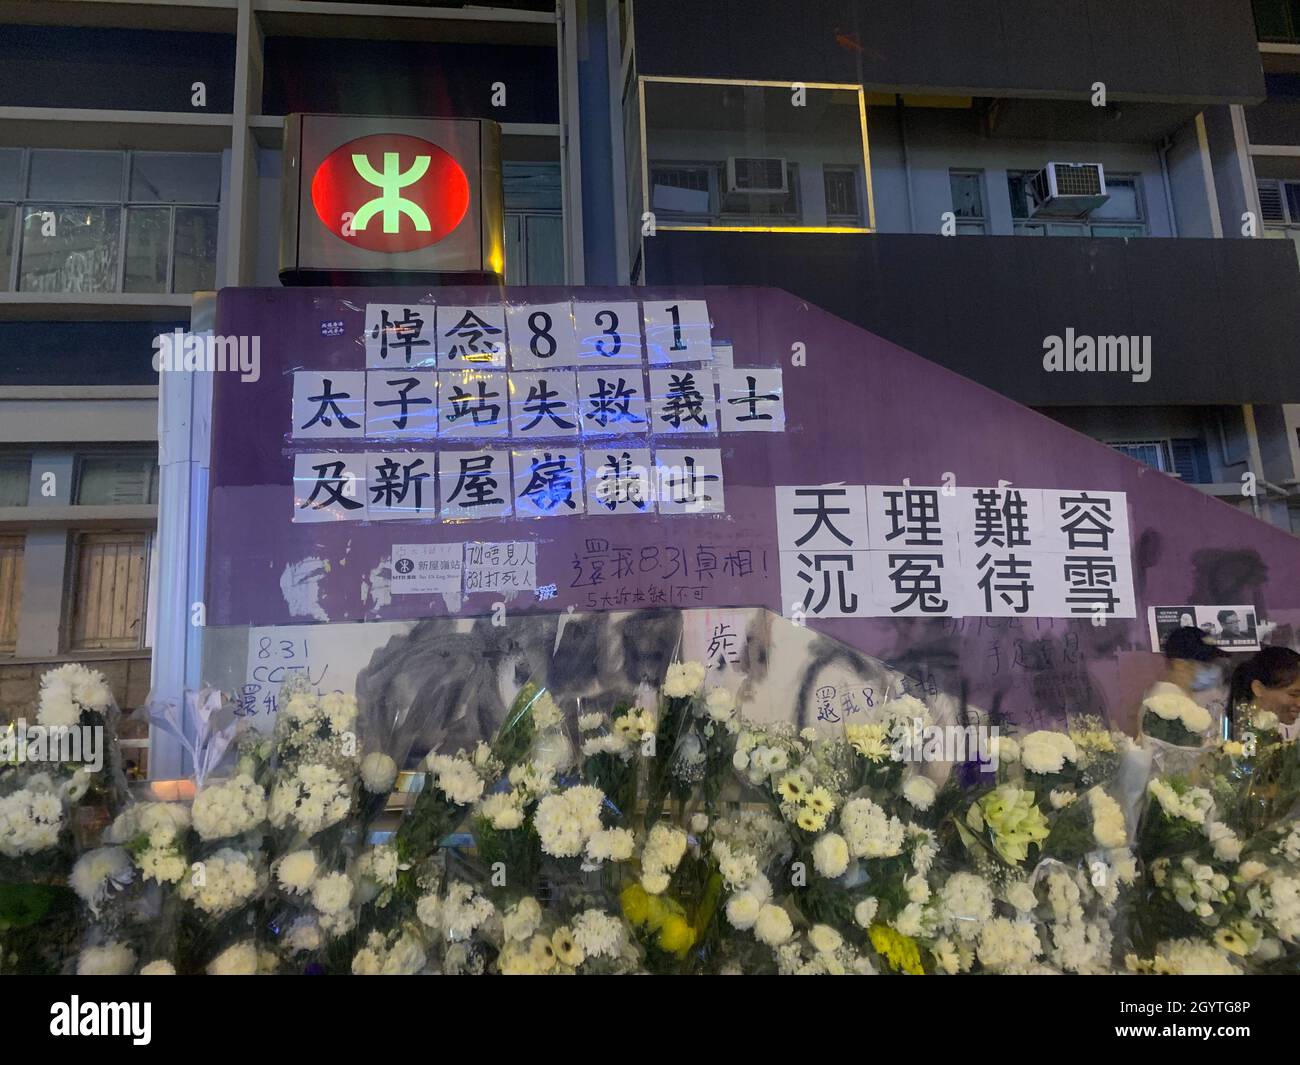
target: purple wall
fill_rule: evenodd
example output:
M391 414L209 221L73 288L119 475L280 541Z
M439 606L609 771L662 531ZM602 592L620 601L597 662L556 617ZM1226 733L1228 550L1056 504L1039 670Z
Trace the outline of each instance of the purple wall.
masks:
M1161 603L1255 604L1263 618L1280 624L1275 641L1293 642L1291 628L1300 624L1300 541L934 364L780 291L765 289L508 289L510 301L538 303L572 298L707 299L716 343L731 342L736 365L784 365L787 430L784 434L723 434L710 445L723 447L726 515L547 518L447 525L413 522L291 524L293 450L330 451L320 441L289 443L292 373L295 368L363 369L361 337L365 302L415 302L423 293L408 289L237 289L220 292L216 332L261 337L262 380L244 384L235 373L218 374L215 384L207 594L210 625L300 624L311 619L290 614L279 584L288 565L312 556L328 561L318 600L333 622L442 616L441 600L400 595L383 607L367 607L361 586L396 543L536 539L539 583L559 586L555 600L511 604L512 611L653 607L760 606L781 613L773 484L933 484L950 470L959 485L993 485L1003 479L1021 487L1124 491L1128 494L1138 619L1094 627L1086 621L1019 619L854 619L809 621L815 628L979 706L1052 716L1066 710L1119 714L1151 667L1145 607ZM591 586L572 587L591 567L575 568L574 557L589 554L592 539L634 549L637 571ZM501 298L495 288L439 290L440 302L487 303ZM755 571L743 579L724 573L723 559L736 548L752 548ZM487 614L495 593L470 597L461 613ZM793 343L806 345L807 366L788 365ZM344 321L343 336L323 337L322 322ZM700 572L701 547L718 559L713 573Z

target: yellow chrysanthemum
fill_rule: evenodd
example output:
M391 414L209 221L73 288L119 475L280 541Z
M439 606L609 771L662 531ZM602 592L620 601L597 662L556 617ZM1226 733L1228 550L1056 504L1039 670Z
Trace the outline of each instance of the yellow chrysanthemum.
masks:
M639 926L646 923L650 915L651 899L649 895L639 883L632 883L622 891L620 899L624 916L633 926Z
M884 924L873 924L869 930L869 937L874 950L896 971L912 975L924 975L924 969L921 963L918 946L913 939Z
M849 743L859 755L873 762L882 762L891 755L887 729L883 724L851 724L846 727L846 737Z
M694 944L696 936L693 928L683 916L676 914L670 914L665 919L659 931L657 943L664 950L679 956L684 956Z

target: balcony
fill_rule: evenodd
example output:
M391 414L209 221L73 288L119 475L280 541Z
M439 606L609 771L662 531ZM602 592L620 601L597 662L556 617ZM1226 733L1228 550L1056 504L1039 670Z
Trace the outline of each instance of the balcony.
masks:
M662 231L644 242L647 285L761 285L781 288L1029 406L1279 403L1300 402L1300 365L1295 348L1300 332L1300 267L1291 243L1278 240L1027 238L1022 237L681 232ZM1042 366L1046 339L1071 329L1076 337L1151 337L1151 377L1142 383L1121 372L1046 372Z

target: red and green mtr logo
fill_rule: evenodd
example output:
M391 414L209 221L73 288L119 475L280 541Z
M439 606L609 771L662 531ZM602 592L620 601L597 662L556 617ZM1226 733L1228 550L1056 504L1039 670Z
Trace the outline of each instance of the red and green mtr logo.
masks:
M374 134L352 140L331 151L314 173L311 188L312 205L324 225L336 236L355 247L382 253L407 252L430 246L445 238L462 222L468 210L470 193L468 175L451 155L436 145L417 137L400 134Z

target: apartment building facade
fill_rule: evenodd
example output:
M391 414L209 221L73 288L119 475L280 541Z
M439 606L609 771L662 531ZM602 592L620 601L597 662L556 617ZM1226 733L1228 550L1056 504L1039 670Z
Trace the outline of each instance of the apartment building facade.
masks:
M1300 213L1280 215L1277 203L1300 205L1300 184L1287 184L1260 208L1255 177L1295 178L1294 133L1262 150L1258 138L1292 103L1297 46L1268 36L1296 32L1295 3L1259 3L1259 30L1249 0L1201 0L1133 5L1085 0L1033 9L986 0L957 4L910 0L888 5L816 0L793 10L781 3L634 3L622 48L619 100L624 116L629 276L643 282L778 285L1278 526L1300 531L1294 342L1300 282L1290 250L1267 238L1300 233ZM1045 356L1072 343L1083 351L1150 352L1149 366L1105 369L1102 358L1056 367ZM1097 187L1066 188L1083 175Z
M504 0L491 6L298 2L294 0L187 0L183 3L120 0L0 2L5 61L0 66L0 718L30 710L41 673L62 661L85 661L106 672L124 709L142 706L152 688L159 590L183 585L159 551L159 486L181 453L159 441L154 336L203 326L194 294L234 285L277 285L283 121L290 112L490 118L501 124L508 283L566 283L583 277L576 89L579 73L569 4ZM600 69L596 99L607 110L607 71Z

